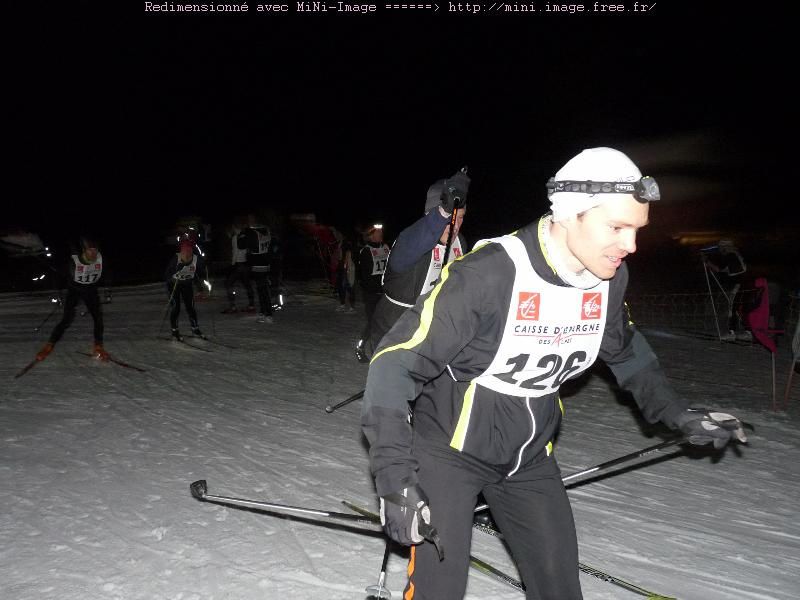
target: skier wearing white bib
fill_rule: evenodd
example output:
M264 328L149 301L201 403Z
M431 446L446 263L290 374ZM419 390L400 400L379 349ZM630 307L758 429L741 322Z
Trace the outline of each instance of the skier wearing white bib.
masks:
M383 293L370 320L369 339L362 338L356 348L356 357L363 362L368 362L367 356L377 347L383 336L407 309L412 307L419 297L428 293L439 279L445 260L449 263L466 253L467 245L460 231L466 211L466 201L470 180L465 169L461 169L449 178L438 180L428 188L424 216L401 232L392 247L383 276ZM451 219L454 209L457 215L452 227L451 245L448 253L447 242L450 237Z
M194 247L191 241L184 239L179 243L179 252L169 260L165 270L164 278L166 282L169 299L171 334L177 340L183 339L177 327L181 301L185 306L193 335L202 337L202 333L199 328L197 312L195 307L193 283L200 278L200 274L204 269L204 265L200 256L192 251Z
M386 533L401 544L413 545L405 598L446 600L463 598L466 587L474 507L479 493L483 494L517 564L529 600L573 600L582 598L578 574L578 552L574 521L552 445L564 413L558 391L562 383L588 369L598 357L608 364L622 388L632 393L645 418L683 431L691 443L724 446L733 436L745 442L739 421L727 414L725 428L706 411L692 409L671 387L646 339L629 323L623 301L629 274L623 259L636 250L636 232L648 222L649 202L660 198L655 180L643 176L628 156L609 148L593 148L573 157L547 184L553 212L510 235L479 243L471 253L445 267L434 289L403 314L381 342L371 362L362 411L362 428L370 444L370 459ZM420 533L420 521L437 529L444 560ZM412 423L408 421L408 403L416 400Z
M93 331L94 343L92 351L92 355L102 360L108 360L108 354L103 346L104 323L101 304L97 290L104 271L103 257L99 250L96 242L87 237L80 237L80 247L72 252L68 268L67 285L67 293L64 305L63 317L53 330L48 341L36 356L38 361L44 360L52 351L55 345L61 338L73 321L78 300L82 300L93 320ZM110 300L110 290L106 286L106 297Z

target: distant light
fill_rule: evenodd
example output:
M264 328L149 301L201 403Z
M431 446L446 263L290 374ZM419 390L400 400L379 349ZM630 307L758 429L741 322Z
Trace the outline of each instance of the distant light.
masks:
M203 282L207 287L210 293L212 288L211 284L208 280L204 280Z
M52 298L51 299L51 303L57 303L59 302L58 298L54 298L56 297Z
M49 247L45 247L45 250L48 251L49 251Z
M46 255L46 257L50 257L53 255L49 252L47 252Z
M383 227L383 225L381 224L374 224L373 227L375 229L382 229Z
M47 274L43 274L40 276L32 278L32 281L39 281L44 279L46 275Z

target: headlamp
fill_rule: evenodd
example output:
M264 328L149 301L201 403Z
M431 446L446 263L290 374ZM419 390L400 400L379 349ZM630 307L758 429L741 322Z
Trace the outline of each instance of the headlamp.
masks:
M653 177L646 176L635 182L606 182L584 181L557 181L551 177L546 184L548 197L557 192L569 192L591 194L605 193L626 194L632 194L641 203L661 200L658 184Z

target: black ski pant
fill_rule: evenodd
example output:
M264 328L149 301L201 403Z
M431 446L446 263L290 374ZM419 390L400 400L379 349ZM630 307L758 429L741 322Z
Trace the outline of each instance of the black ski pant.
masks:
M102 344L104 328L103 317L98 293L96 285L92 285L79 288L71 286L68 288L64 306L64 312L61 320L52 331L49 340L51 344L57 343L61 338L66 330L71 324L74 318L78 299L82 300L93 319L94 328L93 333L95 343Z
M579 580L577 540L572 512L555 458L546 456L508 478L501 472L483 462L445 446L433 443L416 436L413 454L419 463L419 485L429 498L432 524L439 532L445 556L441 562L434 545L428 542L412 547L408 582L404 596L418 600L462 600L466 589L474 510L478 494L482 492L490 508L493 519L504 536L525 585L527 600L581 600L582 596Z
M361 333L360 339L364 341L365 345L369 343L371 339L372 323L376 308L383 294L381 292L369 291L362 288L362 294L366 317L366 323ZM374 347L370 348L370 352L374 352Z
M237 263L232 266L231 271L226 279L225 283L227 298L232 307L235 303L235 299L234 288L237 282L241 282L246 292L249 306L254 306L254 295L253 288L251 283L250 268L246 263Z
M195 308L194 297L194 292L192 280L182 282L170 283L167 284L167 291L170 295L170 323L173 330L178 328L178 319L180 312L180 304L183 300L190 322L190 327L195 330L198 326L197 313Z
M257 293L259 298L260 312L267 316L272 315L273 311L270 290L269 277L271 273L252 270L252 278L255 283Z

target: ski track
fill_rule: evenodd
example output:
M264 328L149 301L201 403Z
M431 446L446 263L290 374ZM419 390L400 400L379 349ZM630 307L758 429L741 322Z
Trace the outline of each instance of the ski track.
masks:
M59 315L54 315L37 334L33 330L51 309L46 296L0 295L0 379L0 425L2 501L0 564L1 597L17 600L251 600L267 598L362 599L365 587L376 583L385 541L380 533L341 523L314 524L307 520L199 502L189 495L189 482L207 478L210 493L343 512L342 499L377 508L359 423L360 400L327 415L323 408L363 389L367 367L355 361L352 348L363 324L363 313L338 315L334 298L303 292L320 283L298 284L271 326L242 315L220 315L222 298L197 305L203 332L236 350L205 342L211 354L156 339L166 301L160 284L118 289L112 304L104 305L107 348L112 356L148 371L142 373L80 355L91 347L91 318L79 316L51 356L17 381L12 378L47 338ZM800 595L800 522L796 500L800 465L797 387L787 413L769 411L769 362L760 348L652 334L650 340L677 389L706 405L724 408L756 426L747 447L718 454L671 448L569 488L583 562L649 589L686 600L796 600ZM563 395L566 413L556 453L565 475L657 443L665 430L640 425L630 400L618 399L607 381L596 374L582 379ZM471 570L466 599L520 599L518 591ZM472 553L516 577L516 570L499 539L476 532ZM638 596L581 573L586 600L634 599ZM406 553L394 551L389 559L387 586L399 598L405 582ZM786 356L779 356L778 375L786 373Z

